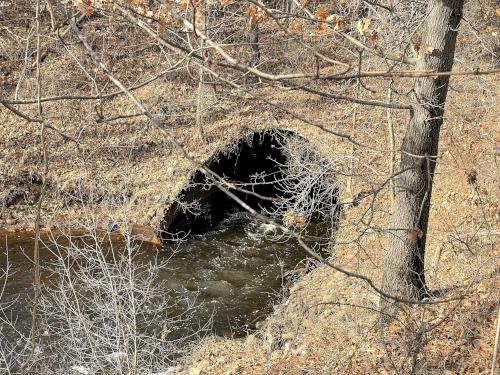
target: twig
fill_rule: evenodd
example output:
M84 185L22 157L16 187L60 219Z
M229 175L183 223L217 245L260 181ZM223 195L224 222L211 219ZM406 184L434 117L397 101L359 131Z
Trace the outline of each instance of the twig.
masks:
M40 98L40 102L44 103L45 102L67 100L94 100L107 99L115 97L124 94L121 90L113 92L99 95L60 95L44 97ZM133 86L128 89L130 91L134 91L147 85L155 81L160 78L164 75L175 70L177 70L183 61L189 57L187 55L184 59L180 60L173 66L136 85ZM4 98L0 97L0 101L3 105L8 104L13 105L17 105L38 104L38 98L25 99L17 100L11 100Z
M190 155L186 150L156 119L145 107L139 99L124 86L122 82L113 75L107 67L100 59L87 41L85 37L75 23L70 18L69 22L73 31L84 46L94 62L119 89L123 91L142 112L149 118L151 122L181 153L184 157L198 167L200 172L216 185L220 190L244 209L259 220L271 224L284 231L289 231L289 229L265 216L256 211L234 193L230 191L231 185L220 176ZM430 301L412 300L388 294L378 287L373 280L364 275L349 271L328 261L322 257L309 247L304 241L304 237L300 233L290 232L290 235L296 239L301 247L310 255L320 262L337 271L342 273L347 276L359 279L366 283L377 293L385 298L393 300L400 303L414 305L430 305L450 302L461 298L454 298ZM121 8L118 4L116 8Z
M55 127L49 124L45 123L43 119L39 118L31 117L28 115L18 110L14 107L7 103L6 103L0 99L0 104L1 104L6 108L11 111L18 116L24 119L29 122L44 123L44 126L54 131L62 137L67 140L71 141L75 143L79 146L79 141L76 139L64 133Z

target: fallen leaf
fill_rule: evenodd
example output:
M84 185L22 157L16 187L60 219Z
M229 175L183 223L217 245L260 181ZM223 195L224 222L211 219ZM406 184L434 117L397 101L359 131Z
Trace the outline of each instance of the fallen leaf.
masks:
M429 45L427 45L425 49L425 53L428 54L432 54L434 50L435 50L433 46Z

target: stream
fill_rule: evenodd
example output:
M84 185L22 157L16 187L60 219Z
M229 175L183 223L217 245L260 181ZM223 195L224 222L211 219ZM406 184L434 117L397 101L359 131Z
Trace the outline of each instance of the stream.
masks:
M137 256L134 261L143 262L166 261L167 266L161 268L158 274L158 280L164 283L173 298L193 301L195 313L191 315L187 324L193 328L206 325L209 321L209 329L204 332L224 336L242 337L255 328L255 324L272 311L272 305L282 299L283 285L286 281L286 274L295 268L299 262L305 259L305 254L298 245L291 242L276 242L267 237L275 230L271 225L259 223L242 211L228 214L217 227L206 233L189 236L189 239L179 244L175 252L143 243L139 247ZM27 232L10 233L4 232L0 242L0 265L5 271L8 259L11 274L4 286L1 298L1 303L14 302L6 312L16 318L20 326L28 330L31 323L30 298L32 294L33 270L32 263L26 259L26 254L31 255L33 250L34 234ZM47 249L42 247L40 253L42 268L42 282L48 283L52 277L47 270L53 257ZM118 237L112 240L113 249L123 248L123 240ZM51 242L44 236L44 243Z

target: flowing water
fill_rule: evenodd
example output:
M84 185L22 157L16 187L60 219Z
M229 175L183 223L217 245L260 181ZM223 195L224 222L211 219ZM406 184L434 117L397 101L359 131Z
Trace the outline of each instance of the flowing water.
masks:
M212 320L211 332L220 335L243 335L271 311L272 304L279 301L286 273L294 268L306 256L298 245L290 241L282 243L271 240L268 236L275 229L267 224L260 224L245 213L237 212L228 215L217 228L207 233L192 236L186 241L181 243L174 253L169 249L158 249L148 244L142 244L136 261L142 262L168 260L167 266L160 270L159 279L166 283L174 297L194 300L196 305L195 313L190 322L193 326ZM3 233L0 243L0 265L5 271L7 264L7 254L10 267L10 275L4 288L1 302L5 303L17 299L8 312L18 318L18 322L27 329L31 323L29 297L32 293L32 264L25 256L33 253L33 233ZM42 247L41 252L42 266L50 264L51 258L50 252ZM42 281L50 282L50 272L42 272ZM115 248L123 246L122 240L118 238L112 241Z

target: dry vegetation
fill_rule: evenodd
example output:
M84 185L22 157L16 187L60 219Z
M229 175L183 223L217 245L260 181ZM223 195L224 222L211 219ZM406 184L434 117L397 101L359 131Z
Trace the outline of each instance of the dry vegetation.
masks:
M411 308L381 334L376 328L378 296L367 284L322 266L294 285L287 300L275 307L275 313L264 322L262 330L244 340L207 339L186 363L181 373L197 373L197 368L208 374L330 374L337 373L368 374L405 373L412 368L412 361L418 360L417 374L485 374L491 372L491 361L498 315L498 261L500 200L497 143L500 136L498 117L498 89L495 78L484 82L490 89L490 106L482 107L479 117L477 107L470 105L463 106L463 92L452 91L447 106L448 114L443 131L441 155L433 199L426 263L430 288L457 300L448 304ZM372 202L364 202L345 213L334 254L335 262L379 281L381 277L381 259L387 244L387 235L381 231L371 231L358 242L352 243L353 237L358 235L365 225L358 221L361 213L367 211ZM389 219L389 197L385 195L376 200L374 223L382 229ZM455 79L451 85L466 87L469 98L481 97L480 91L473 91L473 80ZM371 123L369 134L383 147L384 125ZM373 160L370 166L375 169L383 168L388 158L363 152L363 159ZM430 332L415 330L424 321ZM339 145L332 151L337 154L348 153ZM362 191L363 182L358 180L354 185ZM477 176L477 180L470 181L471 172Z
M176 372L190 374L376 374L397 373L440 374L487 374L490 370L499 308L498 255L500 240L500 178L498 161L500 136L498 75L479 77L452 77L432 199L426 261L429 288L453 300L449 303L409 307L383 333L376 328L378 296L366 283L321 266L297 282L256 333L241 340L207 337L177 367ZM109 99L88 101L66 100L44 103L44 112L51 123L61 132L78 140L78 145L49 129L49 193L42 207L44 225L77 225L86 203L93 203L100 226L106 227L111 219L156 226L164 211L191 174L194 167L141 116L108 120L113 117L138 113L126 97L118 95ZM196 82L190 69L179 69L134 92L149 107L164 113L163 121L180 143L199 160L206 160L215 150L253 130L274 127L292 129L309 139L325 156L338 162L340 184L347 186L352 175L352 191L343 189L344 202L361 195L386 180L389 162L386 109L356 106L297 91L278 91L266 86L257 92L272 101L292 103L293 109L338 131L356 135L356 140L372 148L353 147L348 141L301 122L286 112L217 85L211 92L204 118L205 143L195 136ZM39 194L42 163L38 124L28 123L0 106L0 226L29 228L34 218L33 205ZM390 214L390 192L388 188L345 209L332 257L336 265L365 275L380 283L383 253L387 246L387 227ZM168 65L157 44L126 24L103 22L98 15L84 20L81 25L104 60L113 62L113 71L131 86L157 74ZM33 46L25 57L25 46L33 16L31 4L19 1L12 8L0 5L0 98L13 97L17 89L19 99L35 97L36 81L33 66ZM47 52L42 64L43 96L94 92L92 85L104 87L108 79L92 65L83 48L70 33L65 37L66 49L50 34L42 38ZM498 58L499 10L491 4L478 23L484 26L480 31L463 23L456 61L457 70L472 67L483 69L494 68ZM266 70L278 69L284 51L262 42ZM285 51L290 70L309 64L299 48ZM408 117L393 110L397 145L401 142ZM395 84L400 93L411 88L411 79L399 79ZM494 57L477 46L479 39L497 53ZM381 80L364 79L364 85L376 90ZM385 88L367 96L384 98ZM35 105L22 107L25 112L35 115ZM264 42L275 31L263 28ZM481 9L470 13L471 20L481 16ZM354 158L354 175L349 173ZM351 121L356 110L355 128Z

